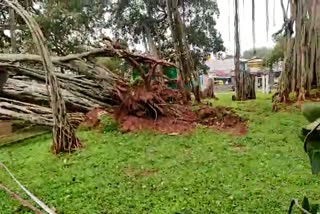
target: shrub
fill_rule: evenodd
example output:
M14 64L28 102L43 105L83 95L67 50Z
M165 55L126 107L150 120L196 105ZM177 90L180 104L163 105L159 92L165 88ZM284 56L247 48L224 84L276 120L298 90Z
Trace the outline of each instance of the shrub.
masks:
M101 118L101 124L103 128L103 132L113 132L118 131L118 124L115 120L115 119L108 115L103 115Z

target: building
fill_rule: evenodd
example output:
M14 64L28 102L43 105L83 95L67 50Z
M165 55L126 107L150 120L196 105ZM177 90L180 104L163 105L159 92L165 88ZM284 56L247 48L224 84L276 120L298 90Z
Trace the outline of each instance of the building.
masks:
M228 57L218 59L213 57L209 59L206 63L206 64L209 68L207 75L202 75L201 79L201 83L202 89L205 89L207 85L208 79L214 79L216 86L217 84L220 88L221 85L225 86L222 88L230 88L230 89L235 85L234 70L235 66L234 57L232 56L226 56ZM240 68L241 70L245 70L247 69L246 64L247 60L245 59L240 59Z
M256 81L255 85L256 89L262 90L263 93L269 93L272 88L278 83L282 68L282 62L275 64L272 68L268 68L264 67L262 58L254 57L249 60L245 59L240 59L240 70L250 72L250 74L255 76ZM209 68L207 75L201 75L201 88L205 89L208 83L208 79L214 79L216 85L225 85L223 86L229 85L229 87L235 86L235 78L234 71L235 65L233 56L228 56L224 58L219 58L219 59L212 57L205 63Z
M251 74L255 76L255 85L256 89L261 89L263 93L267 93L270 92L271 89L270 84L271 86L270 69L265 68L263 65L263 59L256 57L254 57L247 61L247 63L248 69Z
M282 63L280 62L276 64L271 68L268 68L263 65L263 59L256 57L251 58L253 59L248 60L247 65L248 69L251 74L255 75L256 82L255 85L256 89L261 89L263 93L267 93L271 92L271 89L278 83L282 68Z

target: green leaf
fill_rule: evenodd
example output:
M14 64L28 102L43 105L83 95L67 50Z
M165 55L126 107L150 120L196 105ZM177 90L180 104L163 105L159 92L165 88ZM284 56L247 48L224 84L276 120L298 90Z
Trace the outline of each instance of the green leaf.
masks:
M309 156L312 169L312 173L314 174L318 174L320 171L320 151L318 150L311 150L308 154Z
M310 206L309 201L307 197L304 197L302 204L302 208L308 211L310 211ZM304 214L303 211L302 214Z
M302 106L302 112L304 116L305 116L308 121L313 122L319 118L320 118L320 104L316 103L307 103Z
M310 212L313 214L317 214L319 209L319 204L313 204L312 203Z

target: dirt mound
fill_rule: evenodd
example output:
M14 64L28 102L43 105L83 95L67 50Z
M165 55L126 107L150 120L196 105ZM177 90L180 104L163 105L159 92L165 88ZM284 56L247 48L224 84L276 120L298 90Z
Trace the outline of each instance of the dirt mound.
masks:
M156 119L152 119L148 118L135 116L131 115L124 116L119 119L121 130L125 132L132 132L146 130L154 131L158 133L169 134L183 134L192 132L195 128L198 123L206 127L221 131L229 132L234 135L239 136L243 135L247 133L246 121L235 113L231 108L219 107L214 108L207 106L201 106L198 111L191 111L189 106L179 105L175 105L175 108L172 108L177 112L170 114L176 116L163 116Z
M246 134L247 132L246 120L241 117L238 115L236 113L232 108L228 107L223 107L221 106L213 108L206 106L201 106L198 112L197 111L198 117L198 123L199 123L207 127L222 131L229 132L233 134L233 135L240 136Z
M133 116L126 116L121 119L120 123L120 127L121 131L126 132L132 132L141 131L145 130L154 131L158 133L175 135L192 132L191 131L195 128L196 123L192 122L184 121L166 117L161 117L155 120Z
M84 118L84 120L80 125L80 127L92 128L97 127L100 123L100 118L103 114L104 115L109 113L105 110L98 107L95 108L87 113Z
M231 108L227 107L219 107L211 108L207 106L202 106L199 111L198 113L199 123L206 126L213 126L221 128L231 128L238 124L245 122L244 119L237 115L235 111Z
M221 107L212 108L206 105L200 105L200 108L196 111L192 111L190 103L184 101L184 95L181 91L169 88L167 85L162 83L163 82L152 81L152 84L135 83L135 85L122 85L118 87L117 98L121 104L114 110L114 118L119 122L120 128L123 132L148 130L167 134L181 134L188 133L195 129L196 125L200 124L205 126L223 131L229 131L232 129L233 133L246 134L246 126L245 121L234 112L231 108Z

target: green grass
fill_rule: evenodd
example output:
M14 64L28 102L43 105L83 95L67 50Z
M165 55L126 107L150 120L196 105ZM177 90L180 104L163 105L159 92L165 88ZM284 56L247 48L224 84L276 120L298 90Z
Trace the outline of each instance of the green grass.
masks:
M55 156L50 153L50 137L44 136L0 149L0 158L26 187L50 206L56 208L58 213L72 214L119 213L174 213L186 209L196 213L287 213L290 202L293 198L301 199L307 195L312 202L318 202L320 178L312 175L307 155L303 152L303 144L299 138L300 129L307 123L301 113L293 107L286 112L272 113L270 96L259 95L257 100L239 103L231 101L231 94L219 94L220 101L214 101L214 105L232 106L242 115L250 120L249 131L245 137L235 137L199 128L193 133L187 136L168 136L149 133L133 134L121 134L116 132L104 133L83 131L78 134L85 144L85 148L71 155ZM28 210L22 208L4 193L0 191L0 213L28 213ZM16 191L21 192L1 169L0 181Z

